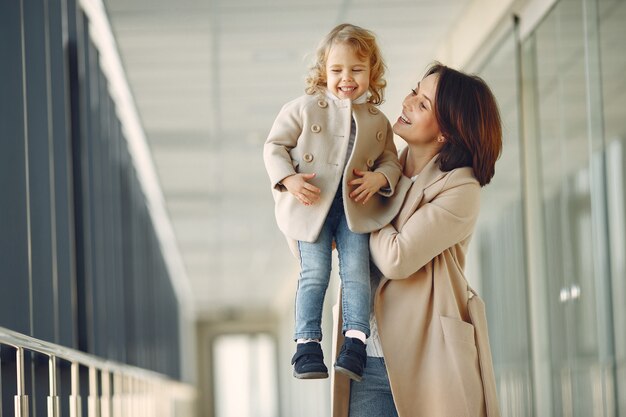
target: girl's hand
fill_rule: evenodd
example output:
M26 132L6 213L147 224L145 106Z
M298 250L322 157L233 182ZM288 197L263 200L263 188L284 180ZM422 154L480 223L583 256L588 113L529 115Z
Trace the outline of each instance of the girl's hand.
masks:
M353 174L360 178L357 178L349 182L348 185L353 186L357 186L357 188L351 192L349 196L356 202L362 201L362 204L366 204L374 194L375 194L383 187L388 186L388 182L386 178L383 174L378 172L362 171L354 169Z
M285 178L281 181L288 191L297 198L300 202L306 206L312 205L318 201L320 197L320 189L316 187L308 182L316 176L315 172L310 174L294 174Z

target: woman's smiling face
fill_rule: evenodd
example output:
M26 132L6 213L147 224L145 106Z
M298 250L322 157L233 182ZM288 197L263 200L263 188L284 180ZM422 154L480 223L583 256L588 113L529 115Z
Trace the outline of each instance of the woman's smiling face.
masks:
M420 81L415 89L412 89L408 96L404 99L402 107L402 113L393 126L393 131L408 143L413 144L429 144L437 139L441 134L440 129L435 114L435 98L438 79L438 74L431 74Z

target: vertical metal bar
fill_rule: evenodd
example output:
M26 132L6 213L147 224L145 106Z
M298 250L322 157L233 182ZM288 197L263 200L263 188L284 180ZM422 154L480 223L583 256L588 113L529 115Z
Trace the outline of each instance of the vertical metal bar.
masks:
M15 410L15 417L29 417L29 408L28 397L25 393L24 368L24 351L22 347L17 347L16 356L16 360L17 394L14 398Z
M129 377L129 396L130 408L131 416L136 417L141 417L141 406L140 408L141 394L139 388L139 381L133 377Z
M89 368L89 385L88 408L88 417L100 417L100 403L98 389L98 370L93 366Z
M598 342L598 363L606 366L608 386L603 378L593 378L600 385L591 387L601 392L594 404L594 410L605 409L604 415L613 415L617 411L612 408L613 398L618 398L617 384L613 382L618 380L618 366L615 366L616 350L613 299L613 281L610 256L611 252L610 243L608 180L609 173L607 165L608 150L604 122L600 28L599 0L583 0L583 17L586 85L587 127L588 142L591 153L589 175L592 230L591 245L593 252L593 281L597 321L595 338Z
M82 413L81 401L79 383L80 383L79 374L79 364L76 362L72 362L71 367L71 394L69 397L69 403L70 417L81 417Z
M123 417L123 410L122 406L123 390L122 377L117 371L113 375L113 388L112 397L113 413L113 417Z
M100 400L101 404L101 417L112 417L111 391L111 383L110 372L106 370L101 370L101 389L102 391Z
M545 318L550 316L550 303L545 283L548 282L546 269L547 261L547 244L543 235L545 228L545 207L542 195L542 159L540 143L540 130L538 78L538 62L537 41L534 34L530 36L521 29L525 24L523 15L519 26L516 26L518 42L517 50L518 69L521 75L518 86L520 93L519 101L521 130L522 176L524 209L526 265L527 271L532 368L532 388L533 406L532 415L551 415L554 407L553 400L559 395L553 386L550 351L551 336Z
M156 416L156 411L155 402L156 398L155 387L155 382L153 381L147 380L145 390L146 388L146 416Z
M137 382L138 392L136 393L139 397L137 405L139 413L138 414L139 417L149 417L148 410L148 406L149 406L148 402L147 389L147 381L138 379Z
M56 357L50 354L49 359L49 395L47 401L47 407L48 417L56 417L60 416L60 407L59 398L57 394L57 382L56 361Z
M133 415L132 404L132 380L130 376L126 375L122 378L124 388L123 403L123 412L124 416L128 416Z

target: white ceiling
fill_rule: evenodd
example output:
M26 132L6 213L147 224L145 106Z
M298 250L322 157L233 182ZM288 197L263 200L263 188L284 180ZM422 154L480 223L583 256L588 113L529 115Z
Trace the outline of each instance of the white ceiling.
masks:
M240 312L255 314L268 311L287 285L297 280L297 266L274 222L272 198L262 159L263 142L282 104L302 94L306 72L318 41L336 24L346 21L368 28L376 33L389 68L385 103L381 108L392 121L397 118L402 98L421 76L433 57L440 42L471 0L415 1L348 0L340 1L265 0L104 0L126 72L151 149L174 230L195 298L195 310L200 318L213 318Z

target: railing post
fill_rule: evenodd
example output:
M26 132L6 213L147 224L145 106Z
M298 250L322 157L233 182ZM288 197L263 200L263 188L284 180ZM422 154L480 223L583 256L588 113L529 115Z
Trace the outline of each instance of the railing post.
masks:
M28 397L25 393L24 368L24 351L22 347L17 347L16 358L17 394L14 399L15 407L15 417L29 417L29 408Z
M88 417L100 417L100 405L98 389L98 372L95 367L91 366L89 369L89 385L88 408Z
M101 387L102 391L101 398L101 417L112 417L112 411L111 388L111 376L109 370L101 370Z
M50 354L49 359L49 395L47 401L48 413L48 417L60 417L60 405L59 398L57 394L57 376L56 361L56 357Z
M134 381L132 375L126 375L124 379L125 391L124 401L125 405L124 409L125 411L125 416L135 416L133 407L134 403Z
M75 362L72 362L71 367L71 394L69 397L69 403L70 417L81 417L82 413L82 407L80 393L80 388L79 363Z
M123 414L122 402L123 398L123 386L122 381L123 377L117 372L113 372L113 388L112 393L113 413L113 417L124 417Z

